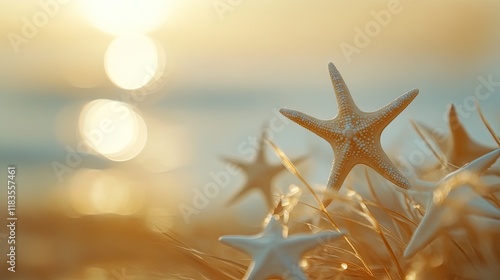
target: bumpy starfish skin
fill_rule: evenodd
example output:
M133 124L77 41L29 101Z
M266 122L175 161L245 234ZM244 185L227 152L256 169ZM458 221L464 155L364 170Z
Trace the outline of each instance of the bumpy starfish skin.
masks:
M282 226L281 222L273 217L268 224L262 233L252 236L222 236L219 240L252 256L253 261L243 279L254 280L268 279L270 277L280 277L286 280L306 280L307 277L299 266L300 261L305 252L325 243L339 238L346 233L340 232L326 231L314 234L299 234L291 236L287 238L287 230Z
M381 147L380 136L385 127L405 109L418 94L418 89L414 89L406 93L384 107L374 112L362 112L357 108L342 77L334 65L330 62L329 69L331 79L335 92L338 105L338 114L331 120L320 120L298 111L283 108L279 111L285 116L329 142L334 152L334 160L327 186L330 190L338 191L351 169L357 164L364 164L372 168L391 182L402 188L409 188L410 182L393 164Z
M269 209L275 208L272 189L272 181L274 177L286 169L282 164L271 165L267 161L265 155L265 136L263 133L259 141L259 145L255 159L252 163L243 162L239 160L225 158L226 161L239 167L246 173L247 181L243 188L229 201L230 205L241 199L250 192L254 190L260 190L263 194ZM294 164L298 164L306 159L306 157L301 157L292 161Z
M419 251L429 244L442 233L449 229L470 223L474 224L474 220L478 217L491 221L492 225L500 222L500 210L493 205L478 193L476 193L468 184L454 186L455 180L465 173L479 176L484 174L490 166L494 164L500 155L500 148L477 159L448 175L436 184L431 197L428 202L426 212L422 220L415 231L404 253L405 258L411 258ZM487 185L487 192L494 192L496 189L496 185Z

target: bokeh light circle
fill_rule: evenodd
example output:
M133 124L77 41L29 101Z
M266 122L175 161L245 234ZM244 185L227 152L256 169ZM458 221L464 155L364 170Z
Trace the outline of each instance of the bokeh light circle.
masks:
M123 161L131 159L141 152L147 140L147 130L146 125L142 117L131 108L128 104L117 101L103 99L99 99L88 103L83 108L80 114L79 121L79 128L80 134L85 144L100 154L114 161Z
M106 72L110 80L116 85L124 89L131 90L140 88L147 84L151 79L157 75L159 64L159 50L155 42L145 35L139 34L129 34L117 38L109 45L106 51L104 60Z
M144 200L143 191L140 187L140 184L127 174L117 170L112 169L106 170L99 170L82 168L71 177L69 185L69 201L72 209L78 215L118 214L121 215L131 215L136 213L141 210L144 205Z

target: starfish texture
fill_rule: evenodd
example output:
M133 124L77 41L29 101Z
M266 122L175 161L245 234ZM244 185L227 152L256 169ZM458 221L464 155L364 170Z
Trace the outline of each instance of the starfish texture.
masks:
M471 223L474 224L474 218L477 217L489 219L494 223L500 222L500 210L492 204L479 193L474 190L469 183L461 183L461 177L466 178L470 176L477 178L485 173L490 166L495 163L500 154L500 148L479 158L448 175L437 183L427 204L426 213L414 233L404 253L405 258L413 257L419 251L429 244L442 233L447 230ZM495 185L486 185L487 192L493 192L499 188Z
M411 90L384 107L374 112L363 112L357 108L341 75L332 62L328 66L338 105L338 114L331 120L321 120L294 110L282 108L280 112L293 121L321 137L331 144L334 154L333 165L327 185L328 190L338 191L341 187L350 170L357 164L364 164L372 168L388 180L402 188L409 188L410 182L393 164L381 147L380 136L385 127L405 109L418 94L418 89ZM325 204L329 204L332 200L326 199Z
M253 190L260 190L264 196L269 209L274 209L275 205L272 190L272 181L274 177L286 169L282 164L273 165L268 163L265 156L265 142L266 136L263 132L260 138L255 160L253 162L249 163L234 159L225 158L226 161L239 167L246 173L247 181L243 188L230 200L228 204L232 204L239 200ZM294 164L298 164L306 159L306 157L301 157L293 161Z
M314 234L299 234L287 237L287 229L273 216L261 234L250 236L223 236L218 240L232 247L239 249L252 256L253 260L243 279L254 280L268 279L270 277L280 277L286 280L306 280L307 277L300 267L299 263L302 257L307 251L325 243L339 238L345 234L344 232L325 231Z
M445 136L439 135L436 130L422 124L418 123L418 126L422 128L425 133L434 141L441 152L443 152L448 162L457 166L461 166L473 160L494 150L494 148L487 147L478 143L470 137L463 125L460 121L454 105L450 104L448 111L449 134Z

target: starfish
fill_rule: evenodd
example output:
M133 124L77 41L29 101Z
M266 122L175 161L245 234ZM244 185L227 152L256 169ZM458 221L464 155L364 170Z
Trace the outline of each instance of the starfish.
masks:
M449 229L456 228L469 223L474 223L474 217L479 217L489 219L498 223L500 218L500 210L472 188L468 182L462 183L464 177L467 182L467 177L472 178L478 178L485 173L490 166L495 163L500 155L500 148L473 161L447 176L437 183L427 204L426 212L422 220L415 231L404 253L405 258L411 258L419 251L429 244L442 233ZM486 192L493 192L499 189L497 185L486 185Z
M263 231L259 234L251 236L223 236L218 240L220 241L251 255L253 260L248 270L242 280L255 280L267 279L270 277L280 277L286 280L296 279L305 280L308 278L299 266L300 261L305 252L325 243L339 238L346 233L342 232L325 231L314 234L299 234L288 237L286 228L273 216Z
M384 107L374 112L362 112L355 104L343 79L333 63L328 63L331 80L335 91L338 107L338 114L331 120L320 120L298 111L283 108L279 111L285 116L329 142L334 152L334 159L329 179L327 185L328 190L338 191L341 187L350 170L357 164L364 164L372 168L388 180L402 188L409 188L410 182L393 164L381 147L380 136L385 127L405 109L418 94L418 89L411 90ZM328 198L324 202L327 206L332 200Z
M249 163L234 159L224 158L227 162L235 165L243 170L247 176L247 181L243 188L230 200L228 204L232 204L253 190L260 190L264 196L269 209L274 209L275 205L272 193L272 188L271 183L274 177L286 169L282 164L273 165L268 163L265 156L265 144L266 136L264 132L263 132L259 140L258 147L255 160L253 162ZM294 160L293 163L298 164L306 159L305 156Z
M422 128L425 133L435 142L437 146L444 154L449 163L457 166L461 166L473 160L494 150L494 148L487 147L478 143L470 137L463 125L460 121L454 105L452 104L448 108L449 135L441 135L434 129L422 124L418 123L418 126Z

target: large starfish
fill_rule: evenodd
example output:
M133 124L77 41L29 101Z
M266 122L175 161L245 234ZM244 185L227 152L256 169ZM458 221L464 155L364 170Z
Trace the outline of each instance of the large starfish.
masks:
M223 236L218 240L232 247L239 249L252 256L253 260L248 270L242 280L256 280L267 279L270 277L280 277L285 280L306 280L307 277L299 266L300 261L305 252L325 243L343 236L344 232L325 231L314 234L299 234L287 237L287 229L282 225L280 221L272 217L270 221L262 233L251 236Z
M227 162L235 165L240 168L246 173L247 181L243 187L227 204L233 204L253 190L259 190L263 194L269 209L273 209L276 206L273 198L272 185L272 181L274 177L286 169L282 164L278 164L274 165L267 162L265 155L265 146L266 134L263 132L260 137L256 154L254 161L249 163L234 159L224 158ZM306 159L306 156L293 160L293 164L298 164Z
M400 187L407 189L411 183L393 164L381 147L380 136L385 127L405 109L418 94L418 89L414 89L406 93L384 107L374 112L362 112L355 104L343 79L332 62L328 66L338 105L338 114L331 120L320 120L298 111L283 108L279 111L285 116L329 142L334 152L333 164L327 186L329 190L338 191L351 169L358 164L364 164L372 168L388 180ZM327 197L324 202L327 206L332 200Z
M469 223L474 223L474 217L480 217L488 219L492 219L492 223L498 223L500 220L500 210L492 204L479 193L475 192L469 184L462 184L459 182L468 176L475 176L477 178L485 173L490 166L495 163L500 155L500 148L477 159L448 175L436 184L428 203L425 215L415 231L404 253L405 258L409 258L425 247L441 234L447 230ZM493 192L498 190L498 185L486 185L486 192Z

